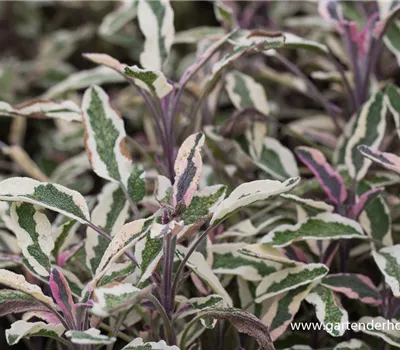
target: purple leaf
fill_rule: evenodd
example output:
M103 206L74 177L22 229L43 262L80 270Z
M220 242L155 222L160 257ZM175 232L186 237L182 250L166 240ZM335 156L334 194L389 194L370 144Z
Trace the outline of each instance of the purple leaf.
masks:
M296 153L301 161L308 167L315 176L328 196L335 204L339 204L345 201L347 197L347 192L342 178L339 173L335 171L327 161L324 155L319 150L308 147L296 147Z
M362 194L357 202L351 209L349 215L351 219L357 220L359 216L364 209L368 202L373 199L382 191L383 191L383 188L374 188Z
M68 319L73 322L75 321L75 311L73 299L71 290L67 281L61 272L57 269L53 269L50 276L50 286L52 294L56 302L63 312Z

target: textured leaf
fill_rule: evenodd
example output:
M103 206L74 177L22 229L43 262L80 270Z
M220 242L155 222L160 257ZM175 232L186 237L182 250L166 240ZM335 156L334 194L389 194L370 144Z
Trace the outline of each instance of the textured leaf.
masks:
M31 296L37 300L52 307L55 307L55 305L50 297L44 295L40 288L36 285L28 283L23 275L16 274L13 272L4 269L0 269L0 283L6 286L17 290L27 294Z
M210 225L214 225L220 222L238 210L255 202L267 199L268 198L289 191L299 183L300 178L291 178L283 182L271 180L259 180L245 183L237 187L217 208L211 220Z
M301 265L284 269L271 274L266 277L261 281L256 290L256 302L259 303L268 298L291 290L303 285L309 284L312 282L320 279L328 273L329 269L323 264L310 264L306 265Z
M94 281L98 281L106 271L108 266L115 261L121 256L130 248L141 238L148 232L154 219L153 217L148 217L150 218L133 221L124 225L118 233L114 237L110 243L105 251L97 269Z
M283 247L288 245L295 241L309 239L319 240L332 239L348 239L355 238L364 239L369 238L364 235L361 227L357 222L334 213L322 213L313 217L309 217L295 225L286 224L277 227L262 238L261 243L277 247Z
M68 121L82 121L81 111L78 105L72 101L65 101L58 103L47 100L34 100L15 106L14 107L5 102L0 102L0 115L12 117L27 117L41 119L51 118L62 119Z
M183 297L181 297L185 299L180 302L176 312L178 316L177 318L183 318L187 316L195 314L199 312L208 308L220 307L224 306L224 299L218 295L212 294L205 297L199 297L187 299Z
M257 244L246 245L242 248L237 251L241 254L258 259L263 260L278 262L284 265L295 265L299 263L299 262L292 260L288 258L279 250L261 243L255 243Z
M110 104L108 95L98 86L92 86L86 90L82 102L83 118L85 130L85 139L86 149L93 169L98 176L112 181L121 182L125 187L133 168L132 160L126 145L126 136L123 119L120 115Z
M221 27L205 26L196 27L181 31L175 34L174 40L174 44L196 44L202 39L209 37L215 37L224 35L224 31Z
M94 292L94 302L92 310L91 310L94 315L104 318L117 311L119 312L132 306L129 302L133 300L138 294L141 290L135 287L128 283L117 283L115 282L100 288L96 288Z
M396 347L400 347L400 332L397 328L398 320L394 319L389 320L384 318L380 316L376 317L364 316L358 322L358 330L369 335L383 339L385 342Z
M400 89L394 85L388 85L386 88L384 101L393 117L398 136L400 137Z
M274 299L263 319L263 323L267 325L269 329L272 340L274 341L280 337L286 330L300 308L301 303L309 293L312 287L312 284L308 284L289 291L281 295Z
M308 51L313 51L324 54L328 53L328 49L327 46L316 41L303 38L292 33L284 32L283 34L285 37L285 43L284 47L287 48L292 49L296 49L300 48L310 50Z
M296 153L303 163L311 170L318 180L324 190L330 199L332 201L337 204L341 203L345 201L347 197L347 192L342 177L330 166L325 157L321 152L315 149L307 147L296 147Z
M198 252L194 252L189 258L187 262L186 261L186 266L194 272L198 276L209 285L212 290L217 294L224 298L225 305L232 306L232 300L229 295L226 291L217 277L207 263L203 255ZM177 248L176 255L181 261L186 254L188 249L182 246L178 246Z
M172 194L173 189L172 186L171 181L166 177L162 175L158 175L156 179L155 184L154 195L157 201L162 204L169 204Z
M250 107L254 108L260 112L264 114L269 114L269 108L267 99L265 91L262 85L258 83L250 76L237 71L235 71L226 75L226 88L228 95L236 109L238 110Z
M46 208L50 209L77 220L82 223L85 223L90 220L88 208L84 198L81 194L60 185L37 181L29 178L19 177L15 177L4 180L0 182L0 200L11 201L21 201L39 205Z
M76 312L70 287L62 272L56 269L53 269L50 276L50 283L49 283L53 297L65 316L73 323L76 318Z
M145 194L146 187L145 180L145 172L142 166L140 165L138 166L134 166L133 171L132 171L127 183L127 191L130 197L134 203L138 203L139 202L144 198Z
M255 165L256 165L268 173L277 180L284 180L290 177L294 177L299 176L298 168L293 153L288 148L284 146L276 139L269 137L265 137L260 150L258 151L250 142L249 147L250 155Z
M179 150L176 158L174 167L175 173L175 179L173 187L173 206L175 207L180 204L184 204L186 207L190 205L194 194L197 188L202 169L201 149L204 143L205 138L204 134L200 132L201 133L194 134L190 136L184 141Z
M339 343L341 344L337 344L333 350L370 350L369 346L368 346L363 342L357 339L351 339L351 340L344 342Z
M116 337L110 337L100 334L100 330L94 328L90 328L89 330L83 331L70 330L64 334L68 337L73 344L90 345L88 344L95 345L105 345L112 344L116 341Z
M382 195L378 195L378 196L370 200L365 206L359 217L359 221L364 230L370 237L386 246L390 246L393 245L392 232L392 219L390 213L389 207ZM362 195L362 193L373 190L371 184L361 181L358 185L357 189L358 195Z
M138 11L139 26L145 38L144 49L140 56L140 62L143 67L160 70L168 56L172 44L174 39L174 35L175 31L174 26L174 14L172 9L168 0L159 0L153 1L143 0L139 0Z
M124 2L115 10L107 15L103 20L99 28L99 34L106 37L117 33L125 25L135 18L137 14L137 10L138 2L135 0L129 1Z
M384 136L386 125L386 121L385 117L386 113L386 106L383 101L383 94L379 92L370 98L363 106L357 116L355 122L353 134L349 139L345 151L345 162L350 176L360 181L365 175L371 163L371 161L363 157L360 153L357 148L360 145L365 145L375 150L380 144Z
M180 349L176 346L168 346L166 342L162 340L158 342L144 342L142 338L136 338L123 348L121 349L124 350L178 350Z
M396 172L396 173L400 174L400 157L397 156L391 153L385 152L381 152L377 150L375 150L365 145L360 145L358 148L359 152L365 157L385 167L386 168Z
M372 251L372 255L375 261L385 278L386 283L390 286L395 297L400 297L400 245L395 245L390 247L386 247L378 251Z
M162 98L169 94L174 87L170 84L169 84L166 78L160 71L147 69L142 69L136 66L132 66L128 67L124 67L124 73L127 77L132 78L135 84L139 87L149 92L153 93L160 98Z
M61 336L64 332L64 326L60 325L51 324L47 324L43 322L28 322L21 320L12 323L11 328L6 330L6 337L7 343L11 346L17 344L22 338L27 337L44 337L57 338Z
M52 231L51 224L44 213L35 208L35 206L29 203L13 202L10 209L10 212L13 224L14 232L18 241L18 245L22 248L22 253L34 270L41 276L45 277L49 276L51 267L50 258L51 253L54 247L54 242L52 236Z
M128 204L121 188L115 183L109 183L103 187L102 191L98 197L98 203L92 212L92 222L113 237L122 227L128 216ZM95 272L105 251L108 247L109 241L105 238L101 236L95 231L92 228L88 227L86 233L85 249L86 255L86 263L89 269L93 272Z
M124 280L128 276L134 274L136 278L137 265L130 261L127 261L123 263L113 263L109 265L107 270L100 280L97 284L98 287L101 287L115 281L120 281Z
M239 249L245 247L246 243L225 243L221 244L214 244L210 247L210 251L213 255L213 262L212 267L215 274L239 275L246 280L253 281L259 281L264 277L276 271L280 268L280 264L279 264L265 260L261 261L250 256L240 254Z
M383 190L383 188L371 188L361 193L357 201L353 207L351 208L349 216L350 217L356 220L358 219L361 212L365 209L366 205L379 195Z
M347 273L341 273L339 274L331 274L327 276L322 279L321 284L330 289L336 292L342 293L351 299L357 299L364 303L369 304L381 304L381 299L377 288L370 279L370 278L364 275L359 274Z
M38 301L32 296L19 291L7 289L0 289L0 316L2 317L14 313L20 313L30 311L48 311L48 308Z
M348 321L348 316L347 312L341 305L339 301L333 292L327 288L320 285L311 291L309 295L306 297L306 301L310 303L315 306L316 312L316 316L319 321L324 325L324 329L331 335L335 337L342 336L346 330L345 326Z

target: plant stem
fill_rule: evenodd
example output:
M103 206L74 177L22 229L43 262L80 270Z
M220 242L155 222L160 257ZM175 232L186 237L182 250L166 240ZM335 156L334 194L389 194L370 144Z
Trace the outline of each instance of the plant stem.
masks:
M119 331L114 335L120 339L126 341L128 343L132 341L132 340L129 336L124 333L120 331ZM98 327L108 332L112 332L114 330L111 327L103 323L101 323Z

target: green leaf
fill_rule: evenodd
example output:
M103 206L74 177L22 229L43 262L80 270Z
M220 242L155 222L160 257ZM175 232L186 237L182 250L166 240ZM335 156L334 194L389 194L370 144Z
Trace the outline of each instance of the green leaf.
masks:
M138 11L139 26L145 38L144 49L140 56L140 62L143 67L160 70L168 57L170 49L174 39L174 35L175 31L174 26L174 14L171 6L168 0L159 0L153 1L143 0L139 0Z
M240 110L249 107L254 108L260 112L266 115L269 113L269 108L267 99L265 91L262 85L258 83L250 76L242 73L238 71L233 71L226 75L226 88L228 95L236 109Z
M82 223L86 223L90 220L88 208L85 200L81 194L77 192L60 185L37 181L29 178L19 177L15 177L4 180L0 182L0 200L11 201L20 201L35 204L50 209L77 220Z
M390 247L386 247L378 251L373 250L372 255L377 265L381 271L385 278L386 283L390 286L395 297L400 297L400 245L395 245Z
M98 86L92 86L86 90L82 102L83 118L85 130L85 139L86 149L93 169L97 175L108 180L119 182L126 187L128 179L133 169L132 160L126 145L126 135L123 120L119 113L111 106L108 95Z
M329 212L329 213L333 212L334 208L334 207L322 201L317 201L312 199L304 198L291 194L282 194L280 197L301 207L304 209L308 216L314 216L320 213Z
M306 301L310 303L315 307L316 311L316 315L317 319L321 322L324 327L324 330L332 336L337 337L343 335L345 331L345 327L348 321L348 315L346 310L341 306L340 302L335 294L329 289L323 286L319 285L315 288L314 288L306 298Z
M304 285L280 295L274 299L263 319L263 321L269 328L272 340L274 341L280 337L286 330L299 310L302 302L309 293L312 287L312 283L308 285Z
M340 342L342 343L336 345L333 350L370 350L369 346L363 342L357 339L351 339L351 340L343 342Z
M400 139L400 89L396 86L392 84L391 84L386 87L384 101L393 117L398 135Z
M291 290L303 285L309 284L314 281L319 280L327 274L329 270L324 264L304 264L293 267L286 268L271 274L266 277L261 281L256 290L256 302L259 303L271 297Z
M212 269L215 274L219 274L236 275L240 276L246 280L253 281L258 281L270 274L277 271L281 265L275 262L256 259L250 256L241 254L239 250L245 247L246 243L225 243L221 244L213 244L210 248L210 253L212 253L213 259Z
M123 226L128 216L128 207L129 207L122 189L115 183L109 183L103 187L102 191L98 197L98 203L92 212L92 223L96 225L113 237ZM95 272L107 247L108 247L109 241L91 228L89 226L86 231L86 239L85 244L86 260L88 268L93 272Z
M144 342L142 338L135 338L135 339L125 346L122 350L171 350L178 350L180 349L176 346L168 346L166 342L162 340L158 342Z
M211 308L224 306L224 300L220 295L212 294L205 297L197 297L188 299L182 296L177 298L179 302L179 305L176 312L178 318L183 318L197 313L208 308Z
M51 224L45 214L37 209L35 206L29 203L17 202L13 202L10 209L14 230L13 230L16 236L23 255L32 267L40 276L47 277L50 275L51 266L50 259L51 253L54 247L54 242L52 236L52 231Z
M18 343L22 338L27 337L48 337L57 339L59 337L64 333L64 326L60 325L51 324L47 324L43 322L28 322L21 320L12 323L11 328L6 330L6 338L8 345L12 346Z
M292 265L302 264L297 261L287 258L280 250L261 243L255 243L257 244L246 245L238 250L240 254L255 258L258 260L264 260L268 261L277 262L284 265L289 265L294 266Z
M100 334L100 330L94 328L90 328L89 330L83 331L70 330L64 334L68 337L73 344L88 345L105 345L112 344L116 341L116 337L110 337Z
M275 196L282 193L287 192L294 188L299 182L300 178L291 178L283 182L271 180L258 180L242 184L235 189L217 208L211 220L210 225L215 225L223 220L238 210L243 208L257 201L265 200L272 196Z
M386 105L384 102L384 96L382 93L378 92L367 101L362 107L356 118L353 132L347 143L345 151L345 163L351 177L357 180L361 180L365 175L371 163L360 154L357 148L360 145L365 145L374 149L378 147L383 139L386 127L386 121L385 117L386 113Z
M120 30L127 24L133 20L137 16L137 11L138 1L133 0L131 1L123 2L117 9L111 12L104 17L100 26L98 30L100 35L106 37L110 36L117 33Z
M141 290L135 287L128 283L120 283L114 282L114 283L95 289L94 294L94 300L93 307L91 310L93 314L99 317L104 318L109 316L109 315L117 313L130 308L138 294Z
M355 221L334 213L322 213L312 217L307 218L294 225L286 224L277 227L262 238L261 243L276 247L284 247L296 241L310 239L316 240L337 239L350 239L354 238L363 239L369 238L364 235L361 226Z
M139 202L144 198L145 194L146 187L145 182L145 172L142 166L140 165L138 166L134 166L134 168L131 174L128 179L127 184L127 191L130 197L134 203L138 203Z
M209 37L219 37L224 35L224 31L221 27L201 26L197 26L199 27L192 28L176 33L174 39L174 44L195 44L202 39Z

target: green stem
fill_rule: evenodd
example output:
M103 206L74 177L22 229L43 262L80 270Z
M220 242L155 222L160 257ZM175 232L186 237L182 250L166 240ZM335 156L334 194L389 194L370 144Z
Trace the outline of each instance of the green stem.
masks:
M185 329L182 335L179 348L181 349L179 350L186 350L186 339L190 329L203 317L203 315L199 315L191 320Z

